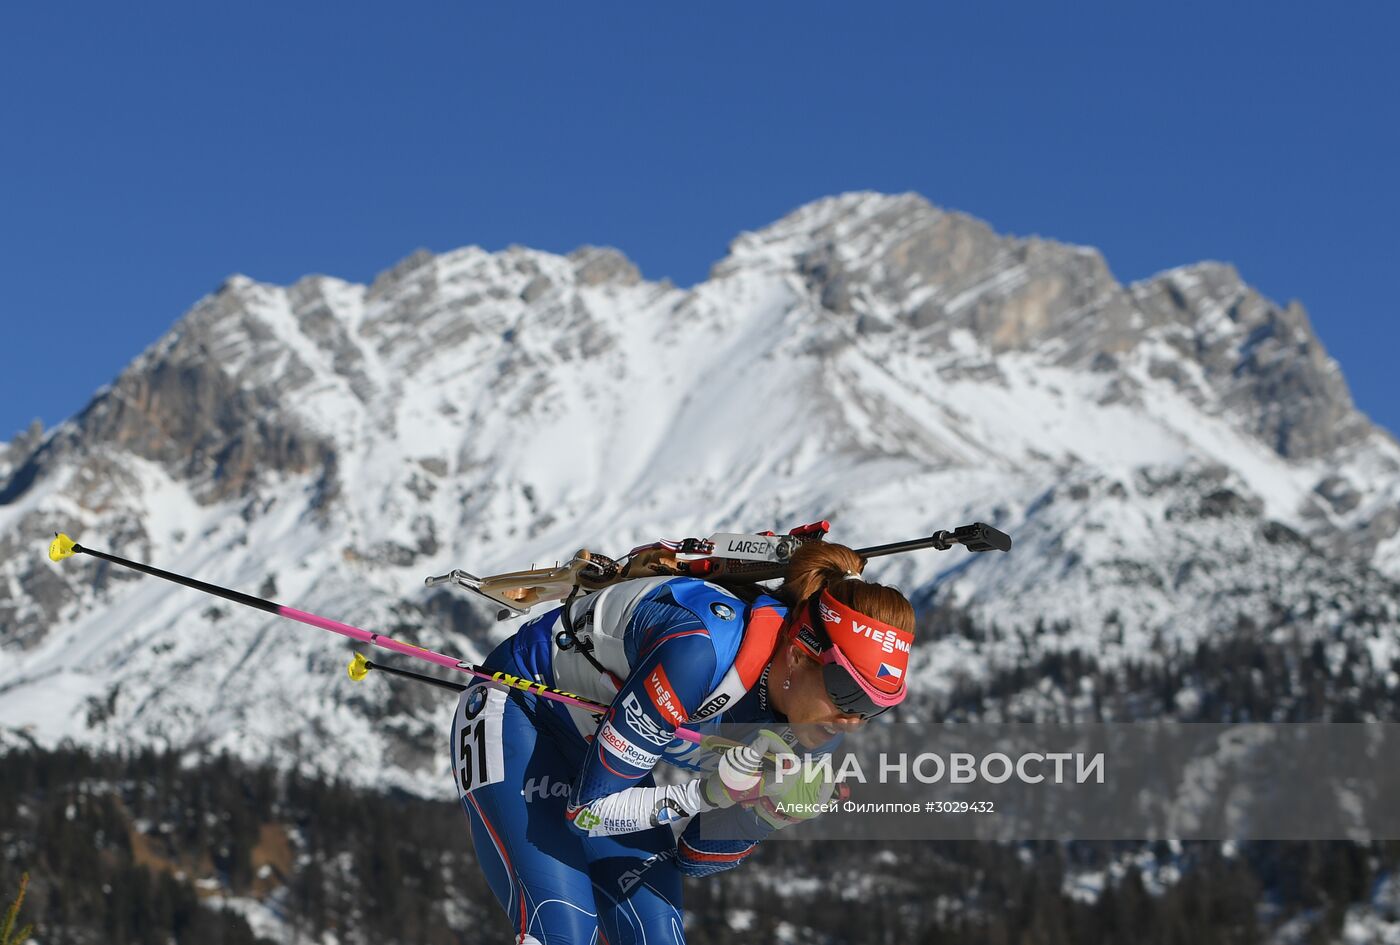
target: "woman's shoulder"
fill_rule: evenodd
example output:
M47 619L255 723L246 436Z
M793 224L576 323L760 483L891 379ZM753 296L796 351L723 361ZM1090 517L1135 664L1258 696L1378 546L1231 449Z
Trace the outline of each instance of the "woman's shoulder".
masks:
M733 623L742 626L750 609L762 607L784 608L782 604L759 585L729 586L698 578L678 577L663 585L664 591L675 603L689 611L713 629Z
M740 615L746 606L745 601L731 590L717 583L699 578L678 577L664 584L664 591L679 605L691 611L701 618L716 617L723 619L733 619Z

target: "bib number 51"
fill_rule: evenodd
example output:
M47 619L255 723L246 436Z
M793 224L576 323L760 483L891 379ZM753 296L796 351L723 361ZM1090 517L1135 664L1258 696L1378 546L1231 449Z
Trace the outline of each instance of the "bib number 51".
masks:
M469 688L462 694L454 720L452 743L453 768L459 793L463 796L481 787L500 782L504 777L504 767L502 755L502 720L507 696L504 691L482 685Z

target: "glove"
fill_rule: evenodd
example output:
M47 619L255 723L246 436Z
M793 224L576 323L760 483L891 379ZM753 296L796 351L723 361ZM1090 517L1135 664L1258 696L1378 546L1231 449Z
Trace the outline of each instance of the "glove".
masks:
M760 731L748 744L727 749L722 755L717 769L701 780L701 796L714 807L723 808L754 802L766 790L790 789L793 778L787 778L783 784L777 784L770 764L769 778L764 777L765 755L772 754L774 758L795 757L781 737L768 729Z
M830 758L822 765L809 758L804 760L796 771L787 766L781 783L777 782L775 773L764 773L763 779L774 783L759 786L759 797L749 805L758 817L775 829L781 829L817 816L824 812L837 791Z

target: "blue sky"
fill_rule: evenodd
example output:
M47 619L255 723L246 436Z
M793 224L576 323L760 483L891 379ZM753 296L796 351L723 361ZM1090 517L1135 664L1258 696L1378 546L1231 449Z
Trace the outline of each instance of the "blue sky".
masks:
M764 225L810 199L847 190L917 191L939 205L977 215L1004 232L1096 245L1124 281L1199 259L1228 260L1269 297L1303 301L1325 346L1341 363L1360 406L1391 431L1400 430L1396 380L1400 122L1399 7L1385 3L1313 4L677 3L225 4L6 4L0 27L0 438L38 417L50 425L70 415L195 301L233 271L284 284L313 271L364 281L415 249L520 244L562 252L584 243L617 245L651 278L698 282L739 231Z

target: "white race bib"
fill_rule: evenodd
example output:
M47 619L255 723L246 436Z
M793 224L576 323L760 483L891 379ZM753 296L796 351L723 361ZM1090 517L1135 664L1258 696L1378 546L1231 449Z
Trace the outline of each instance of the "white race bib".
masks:
M504 690L485 684L471 686L462 693L455 715L451 743L453 772L459 794L463 796L481 787L503 781L505 774L503 759L503 717L507 696Z

